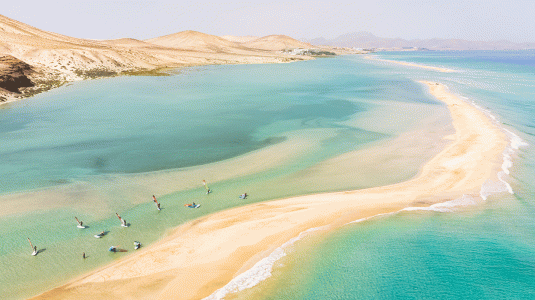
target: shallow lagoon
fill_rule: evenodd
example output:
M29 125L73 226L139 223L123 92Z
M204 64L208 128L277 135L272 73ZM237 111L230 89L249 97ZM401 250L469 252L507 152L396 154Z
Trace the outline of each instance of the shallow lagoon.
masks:
M380 65L406 78L435 80L446 84L450 90L483 109L505 129L513 133L509 150L505 153L502 178L511 185L515 195L504 193L491 194L484 202L458 201L458 205L452 205L377 217L366 221L350 224L329 236L320 233L307 236L286 250L287 256L274 263L273 276L251 289L229 295L226 299L428 299L532 299L535 292L533 277L535 269L535 190L532 183L535 177L535 163L532 146L535 142L535 86L534 51L457 51L453 52L411 52L374 54L380 58L456 69L457 73L441 73L370 60L370 64Z
M223 66L188 68L167 77L124 77L80 82L12 104L0 110L1 138L0 152L1 206L0 232L5 241L0 247L0 261L3 267L0 290L12 298L23 298L55 286L69 279L127 254L113 254L106 251L110 245L119 245L131 251L133 241L138 240L147 245L163 237L168 229L205 214L238 205L302 194L369 187L405 180L415 175L420 165L445 145L442 136L451 131L446 107L429 97L422 86L393 72L389 67L372 64L349 56L288 64ZM37 257L30 257L27 236L43 251ZM121 228L114 212L120 213L132 226ZM206 196L200 183L205 178L214 192ZM154 193L164 208L159 213L150 199ZM76 228L75 215L90 227L82 231ZM183 205L194 201L202 204L201 209L186 209ZM103 229L111 232L99 241L92 236ZM237 198L244 191L251 195L246 202ZM351 154L358 159L336 159ZM90 258L82 260L81 252L86 252Z

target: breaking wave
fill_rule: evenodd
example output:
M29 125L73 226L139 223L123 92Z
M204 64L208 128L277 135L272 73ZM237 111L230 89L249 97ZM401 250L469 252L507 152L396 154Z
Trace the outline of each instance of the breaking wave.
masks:
M285 249L315 231L324 230L329 226L312 228L302 232L297 236L291 239L276 249L268 256L259 261L250 269L239 275L233 279L226 285L202 300L216 300L223 299L227 294L241 291L253 287L262 281L270 277L275 262L287 255ZM490 195L503 192L508 192L514 195L513 187L503 178L511 173L509 169L513 166L512 158L516 151L521 147L529 145L516 134L502 127L496 117L487 110L478 105L473 101L471 101L473 105L491 118L507 135L511 139L503 154L503 161L500 172L497 175L499 181L487 180L482 186L479 194L482 200L486 200ZM346 224L359 223L380 217L394 215L404 211L428 211L446 213L454 212L458 208L477 205L477 201L472 196L463 194L460 198L444 202L438 203L425 207L407 207L400 210L388 213L383 213L372 216L359 219L352 221ZM468 100L468 98L461 96L461 98Z
M517 150L521 147L529 145L525 142L517 135L511 131L502 127L501 128L506 134L509 138L509 143L503 153L503 161L501 167L501 171L497 173L498 181L493 181L489 180L483 184L480 191L480 195L483 200L485 200L491 195L497 193L503 192L507 192L511 194L515 194L511 186L505 179L506 176L510 174L510 169L513 165L513 157Z
M276 249L268 256L259 261L250 269L234 278L226 285L209 296L202 300L216 300L223 299L227 294L241 291L253 287L262 281L270 277L272 269L276 261L287 255L286 254L285 249L315 231L325 230L329 226L321 226L323 227L312 228L301 232L298 236L291 239Z

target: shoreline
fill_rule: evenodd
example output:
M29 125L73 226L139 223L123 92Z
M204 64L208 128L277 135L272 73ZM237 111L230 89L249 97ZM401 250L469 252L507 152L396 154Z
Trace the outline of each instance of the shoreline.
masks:
M309 195L258 203L231 209L204 216L175 228L169 236L137 253L126 257L75 279L66 284L37 296L31 299L91 299L111 297L165 299L179 295L183 299L197 299L209 296L278 248L308 229L326 226L333 230L352 221L401 210L407 207L428 207L434 204L456 199L465 194L478 197L481 187L487 180L495 177L502 164L502 154L508 143L505 133L492 122L484 113L468 103L449 93L442 84L421 81L427 86L434 97L446 103L451 114L455 133L451 135L452 141L437 155L425 164L415 178L396 184L360 190Z
M252 56L245 56L238 58L234 61L216 61L209 63L186 63L174 66L170 65L166 65L162 66L158 65L148 69L141 68L132 70L118 71L108 71L113 74L103 75L83 75L79 77L67 79L57 74L49 73L35 77L31 75L31 80L37 84L32 87L22 87L20 93L10 93L5 91L0 88L0 109L5 108L3 106L24 100L43 93L80 81L110 78L128 76L173 76L165 71L196 67L214 65L226 65L230 64L234 65L245 64L269 64L288 63L312 59L316 59L313 56L307 57L303 56L298 59L290 57L278 56L274 52L273 56L259 56L266 59L266 61L254 61ZM268 60L270 58L273 60Z

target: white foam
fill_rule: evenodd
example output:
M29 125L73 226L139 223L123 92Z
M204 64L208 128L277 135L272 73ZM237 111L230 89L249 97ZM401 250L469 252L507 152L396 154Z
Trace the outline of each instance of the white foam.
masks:
M511 148L515 150L517 150L521 147L528 146L529 144L523 141L519 136L512 132L504 128L503 129L508 135L511 139Z
M301 233L273 251L269 256L261 260L250 269L234 278L227 285L202 300L208 300L223 299L227 294L241 291L245 289L253 287L262 281L270 277L275 262L286 255L285 249L312 232L320 230L324 230L327 226L312 228ZM514 195L511 185L502 178L511 172L508 170L513 166L512 155L521 147L530 145L525 142L516 134L502 127L510 138L510 144L503 153L502 171L498 173L498 181L488 180L482 185L480 192L480 196L483 200L487 199L489 195L506 191ZM427 207L407 207L398 211L387 213L383 213L349 222L348 224L363 222L374 218L396 214L402 211L419 211L454 212L456 208L476 205L477 203L473 197L464 194L459 198L441 203L437 203ZM473 105L488 115L495 121L498 119L488 111L472 101ZM465 99L469 99L468 98L460 96Z
M357 223L363 222L373 218L395 214L398 212L391 212L389 213L383 213L372 216L359 219L358 219L354 221L349 222L348 224Z
M320 230L324 230L329 226L324 226L322 227L312 228L300 233L298 236L291 239L276 249L268 256L258 262L250 269L234 278L227 284L223 287L202 300L216 300L223 299L227 294L241 291L253 287L262 281L270 277L273 266L275 262L286 255L285 249L312 232Z
M498 179L505 185L506 189L510 194L514 194L514 192L512 188L509 183L505 181L502 177L504 176L504 173L500 172L498 174Z
M459 198L441 203L434 204L430 206L426 207L408 207L401 210L402 211L425 211L446 212L453 212L455 208L460 207L472 206L477 204L475 200L471 196L462 194L464 195Z
M517 150L521 147L528 146L528 143L524 142L520 137L511 131L506 129L502 127L502 128L506 134L510 139L509 145L506 148L503 153L503 162L501 167L502 171L497 174L498 179L500 183L488 181L481 187L480 193L481 199L486 200L491 194L508 191L511 194L515 194L511 186L504 178L505 176L510 174L510 169L513 165L513 156Z
M512 159L511 155L515 152L511 149L509 148L505 150L503 154L503 158L502 169L505 174L509 174L510 173L509 168L511 168L513 165Z
M478 109L482 111L485 111L482 107L477 104L475 103L477 102L472 101L472 105Z
M494 194L508 191L509 193L513 194L513 191L511 187L506 181L502 179L502 176L506 174L502 171L498 173L498 177L499 181L489 180L486 181L481 187L480 192L480 196L483 200L487 200L488 196Z

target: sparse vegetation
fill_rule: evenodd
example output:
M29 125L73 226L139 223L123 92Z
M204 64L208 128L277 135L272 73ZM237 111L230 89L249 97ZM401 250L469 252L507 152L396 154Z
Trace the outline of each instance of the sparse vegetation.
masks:
M121 72L120 75L135 76L170 76L172 75L166 72L170 69L164 68L157 68L159 69L155 69L149 70L150 69L130 70Z
M335 56L336 54L337 53L326 51L321 50L319 51L313 51L313 49L310 53L310 55L317 56Z
M337 54L336 53L319 49L304 49L298 48L296 49L286 49L281 52L294 55L320 56L334 56Z
M95 69L83 70L75 70L74 72L76 75L85 79L93 79L103 77L110 77L118 75L118 73L117 72L102 68L93 68Z
M68 81L56 79L36 79L34 80L35 86L33 87L28 88L24 88L21 90L23 98L24 97L30 97L40 93L45 92L52 89L57 88L65 84Z

